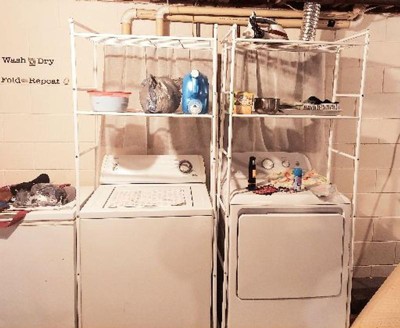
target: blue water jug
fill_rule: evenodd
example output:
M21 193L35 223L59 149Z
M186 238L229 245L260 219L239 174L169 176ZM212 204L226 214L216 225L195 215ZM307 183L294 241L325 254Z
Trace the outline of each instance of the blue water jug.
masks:
M206 114L208 111L208 102L209 86L207 77L203 75L197 70L192 70L191 72L184 76L182 88L182 107L183 113L190 114Z

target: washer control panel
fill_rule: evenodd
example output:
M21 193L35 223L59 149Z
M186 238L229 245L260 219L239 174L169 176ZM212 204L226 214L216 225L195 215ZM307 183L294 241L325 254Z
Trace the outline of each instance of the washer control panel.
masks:
M204 183L206 179L204 162L202 157L197 155L106 155L103 160L101 169L100 184L120 184L143 183L195 183L197 182Z

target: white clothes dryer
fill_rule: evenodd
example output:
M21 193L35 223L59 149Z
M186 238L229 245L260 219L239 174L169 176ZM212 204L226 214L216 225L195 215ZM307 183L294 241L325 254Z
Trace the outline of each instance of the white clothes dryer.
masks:
M308 160L304 155L297 153L271 152L239 153L233 155L233 176L231 190L235 189L230 198L230 214L225 223L228 227L227 271L225 277L225 299L223 311L223 326L230 328L348 328L349 306L349 284L350 276L349 263L351 247L350 238L350 201L341 194L337 194L329 200L317 197L309 190L291 194L279 193L268 195L259 195L246 190L248 163L249 156L257 156L257 182L264 180L273 172L294 168L294 163L299 162L301 167L307 170L311 168Z
M81 276L82 296L82 327L89 328L127 327L132 328L196 328L209 327L212 322L212 285L214 222L212 207L205 183L205 170L203 161L200 156L151 155L143 156L126 155L117 157L107 156L103 162L101 177L102 185L96 190L80 213Z
M61 209L36 210L27 214L22 223L5 228L0 229L0 261L1 265L0 274L0 328L74 328L76 324L75 297L75 209L68 204ZM0 220L8 220L5 215L1 215Z

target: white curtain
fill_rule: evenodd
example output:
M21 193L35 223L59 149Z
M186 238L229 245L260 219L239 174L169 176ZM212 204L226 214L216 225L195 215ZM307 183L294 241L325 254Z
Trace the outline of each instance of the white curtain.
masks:
M252 91L259 97L279 97L282 103L291 103L305 100L310 96L325 97L325 60L323 54L308 54L293 52L281 52L260 49L254 50L238 51L235 81L235 90ZM211 122L207 119L142 118L138 117L108 117L104 120L102 139L103 151L120 154L201 154L204 158L209 171L209 150L211 131ZM106 47L104 63L104 90L122 90L132 92L129 102L129 110L142 111L139 101L139 93L141 82L151 74L157 77L181 78L193 69L197 69L209 78L211 92L212 84L212 62L211 51L197 50L182 50L124 47ZM234 120L234 151L296 151L305 153L310 159L313 166L319 170L324 170L326 161L327 122L323 120L265 119L242 118ZM212 100L210 95L210 111ZM219 76L225 73L219 71Z

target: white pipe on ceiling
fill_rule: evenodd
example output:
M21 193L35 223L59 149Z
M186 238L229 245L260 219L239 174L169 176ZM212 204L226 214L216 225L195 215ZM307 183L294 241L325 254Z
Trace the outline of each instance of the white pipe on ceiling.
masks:
M256 11L258 16L274 18L282 26L288 28L297 28L301 27L302 21L302 12L290 10L273 10L265 9L243 8L202 7L186 6L151 6L139 8L131 8L124 13L121 20L123 34L132 34L132 24L134 20L156 20L156 31L157 35L166 35L164 25L165 21L174 22L180 22L210 24L230 25L234 24L246 26L248 22L248 18L253 11ZM318 29L332 29L349 28L351 21L359 17L359 13L353 12L330 12L326 13L321 13ZM329 20L335 20L334 28L329 26Z

